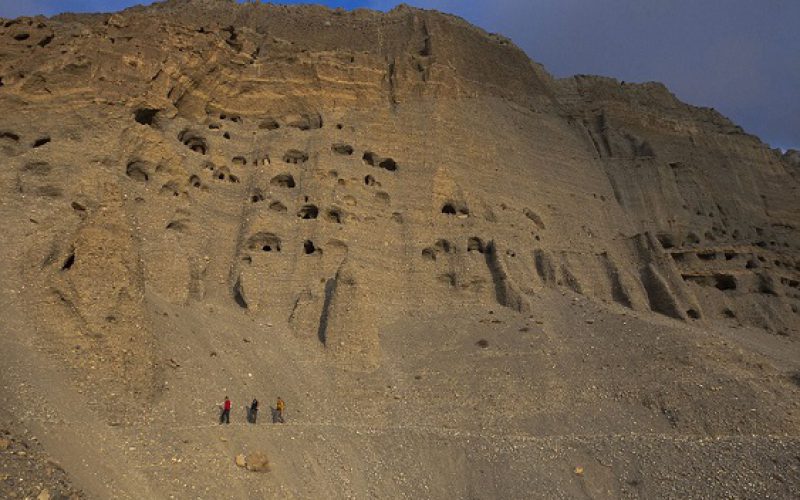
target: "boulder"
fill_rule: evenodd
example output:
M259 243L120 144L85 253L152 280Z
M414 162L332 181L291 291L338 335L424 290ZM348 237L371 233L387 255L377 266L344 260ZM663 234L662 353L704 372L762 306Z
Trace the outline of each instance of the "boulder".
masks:
M269 462L266 454L262 452L254 452L247 455L246 462L246 466L249 471L256 472L268 472L270 468L269 467Z

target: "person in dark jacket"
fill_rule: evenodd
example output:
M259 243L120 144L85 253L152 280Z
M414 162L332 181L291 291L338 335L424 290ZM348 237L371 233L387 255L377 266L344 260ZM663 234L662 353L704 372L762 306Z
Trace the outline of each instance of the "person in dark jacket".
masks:
M257 419L258 406L258 402L256 398L253 398L253 399L248 411L248 421L253 424L255 424Z

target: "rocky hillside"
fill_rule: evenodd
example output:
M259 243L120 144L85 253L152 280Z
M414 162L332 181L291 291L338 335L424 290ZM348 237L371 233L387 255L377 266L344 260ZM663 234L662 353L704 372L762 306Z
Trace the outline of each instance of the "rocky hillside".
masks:
M249 4L221 0L171 0L118 13L0 20L0 184L2 315L4 425L11 434L31 431L88 497L222 496L508 498L598 497L785 496L800 486L800 231L800 174L797 151L781 155L715 111L683 104L659 83L634 84L585 75L556 80L504 37L484 32L453 16L401 6L387 13ZM216 404L227 392L239 407L257 395L265 408L279 393L290 404L287 425L216 424ZM235 467L234 457L246 449L267 451L273 471L258 476ZM24 496L11 477L1 488Z

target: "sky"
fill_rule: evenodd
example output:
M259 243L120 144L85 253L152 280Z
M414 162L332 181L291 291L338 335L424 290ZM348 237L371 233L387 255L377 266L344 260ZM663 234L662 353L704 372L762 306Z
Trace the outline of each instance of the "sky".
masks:
M506 35L557 78L577 74L599 74L630 82L661 81L682 100L695 105L713 107L773 147L800 149L800 0L406 0L406 4L455 14L488 31ZM48 16L63 12L115 11L138 3L153 3L149 0L0 0L0 17L43 14ZM400 2L385 0L319 0L313 3L349 9L360 7L388 10ZM289 0L279 3L307 3Z

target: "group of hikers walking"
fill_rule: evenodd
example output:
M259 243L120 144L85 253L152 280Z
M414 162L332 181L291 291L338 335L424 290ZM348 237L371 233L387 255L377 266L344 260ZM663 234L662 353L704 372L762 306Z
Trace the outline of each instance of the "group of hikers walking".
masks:
M271 408L272 412L272 423L285 423L283 415L285 408L285 403L280 396L277 399L275 407ZM219 420L220 425L223 423L230 424L230 414L232 402L226 395L224 401L219 405L221 412ZM259 403L257 399L254 397L249 407L247 407L247 421L252 424L256 423L258 413Z

